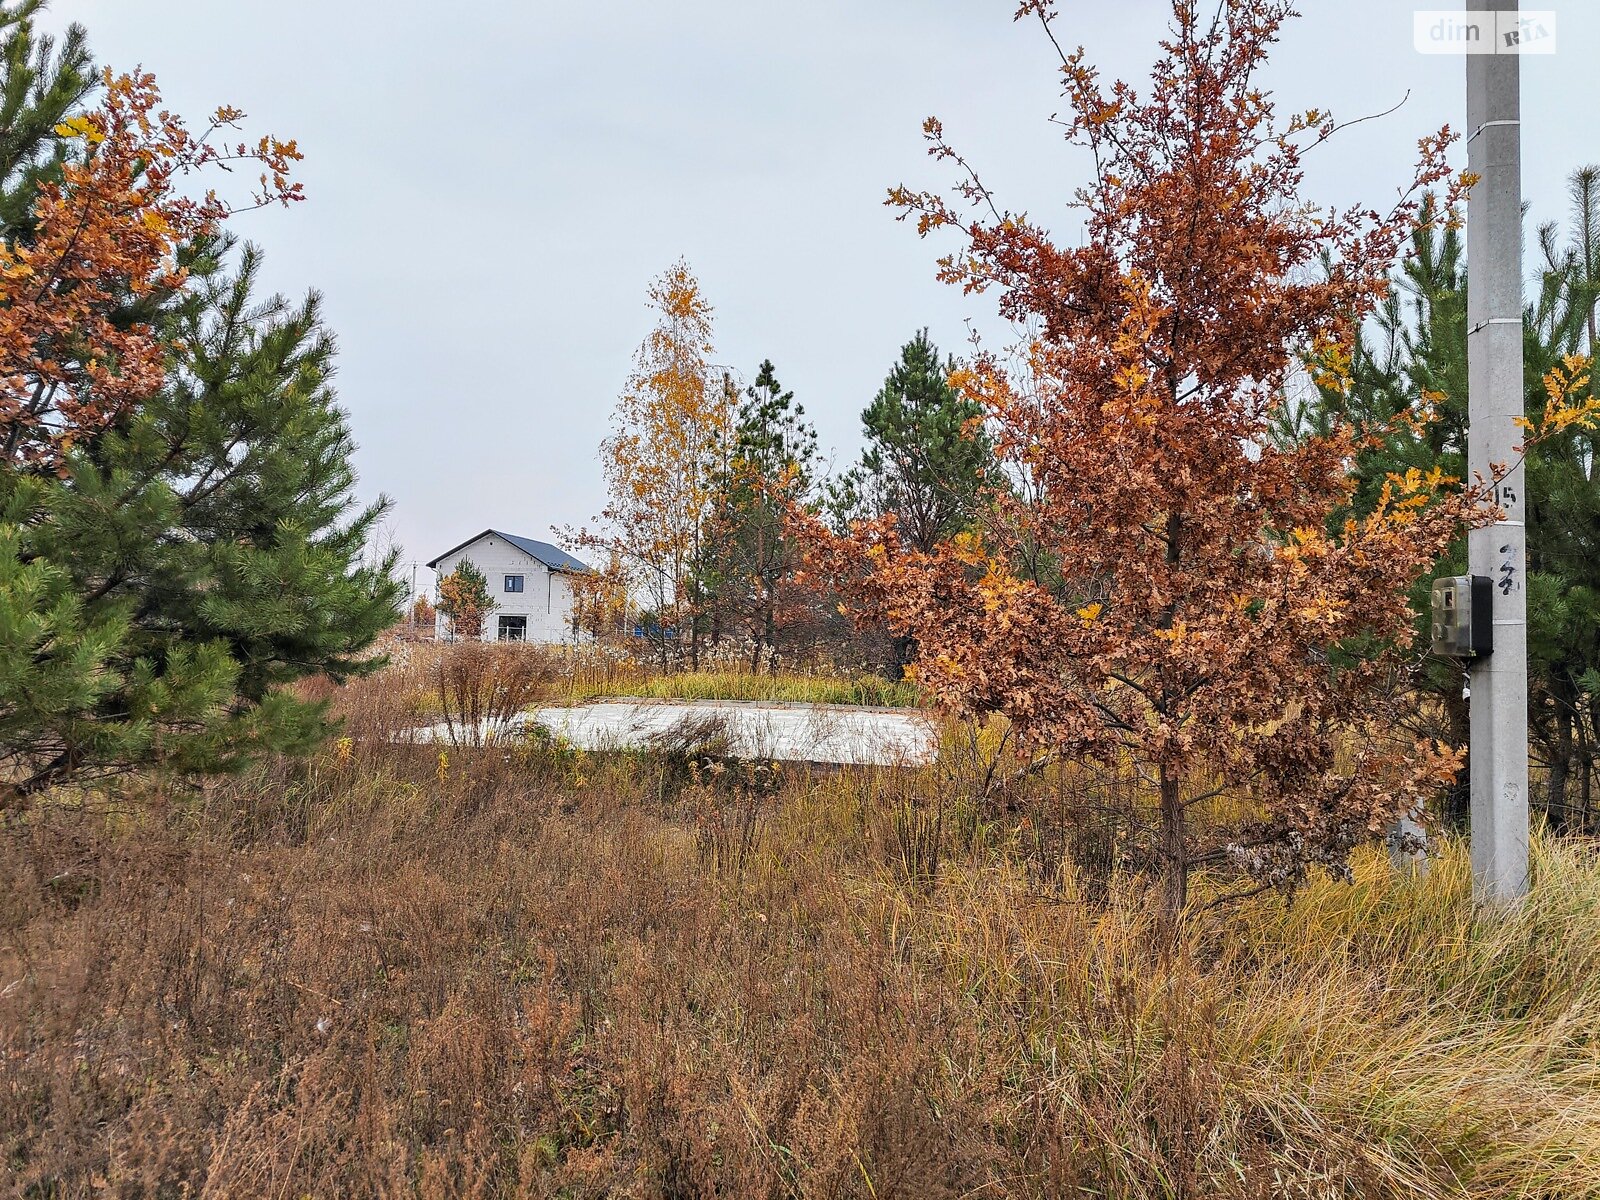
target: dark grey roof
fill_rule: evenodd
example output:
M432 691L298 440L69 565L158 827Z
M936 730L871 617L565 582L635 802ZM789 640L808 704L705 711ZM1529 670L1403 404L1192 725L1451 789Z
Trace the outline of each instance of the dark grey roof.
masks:
M494 529L487 529L442 554L427 564L428 568L434 568L445 559L487 536L497 536L526 553L550 569L575 573L590 573L591 567L550 543L507 533Z

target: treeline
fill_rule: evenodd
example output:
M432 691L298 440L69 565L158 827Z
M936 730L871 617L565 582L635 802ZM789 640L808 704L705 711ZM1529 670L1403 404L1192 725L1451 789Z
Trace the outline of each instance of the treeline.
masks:
M997 449L995 415L950 382L955 366L921 330L908 342L861 416L864 446L857 461L830 474L803 408L766 360L747 385L715 361L711 309L688 265L679 262L651 286L657 325L641 347L602 454L610 502L594 528L571 535L605 567L584 590L580 619L590 635L619 640L669 668L698 666L709 654L738 657L751 671L822 662L900 677L917 659L917 641L908 626L849 596L861 581L806 570L802 543L788 515L809 514L841 537L861 528L891 530L897 554L931 555L963 534L982 539L1004 515L1028 510L1023 492L1039 480ZM1353 458L1353 496L1330 515L1329 534L1376 511L1389 480L1413 470L1465 479L1467 268L1460 225L1431 202L1420 211L1408 251L1379 306L1345 355L1311 354L1305 361L1310 396L1281 403L1270 440L1287 451L1351 426L1387 431ZM1529 449L1530 720L1543 809L1560 828L1594 828L1600 763L1600 481L1595 428L1580 422L1540 437ZM1600 171L1590 166L1571 176L1571 220L1538 229L1536 271L1524 325L1528 420L1536 423L1548 404L1550 372L1594 352L1600 286ZM1466 571L1464 534L1416 582L1410 595L1417 636L1412 662L1414 731L1460 747L1467 743L1467 708L1460 666L1425 654L1431 579ZM1037 540L1011 538L1013 569L1041 580ZM1465 820L1465 772L1446 794L1447 814ZM1435 420L1418 424L1401 419L1421 401L1437 409Z
M836 582L808 572L790 514L813 513L843 532L856 522L892 520L908 548L928 552L973 524L994 459L978 405L950 385L954 361L942 355L924 328L909 340L861 416L865 445L858 462L831 474L804 409L770 360L761 362L747 385L733 369L716 364L711 308L689 266L680 261L652 284L649 297L658 322L641 347L601 453L610 502L594 528L569 533L571 544L588 552L604 569L583 584L578 617L586 632L601 639L621 639L666 666L696 668L711 654L738 658L751 672L819 662L901 676L914 658L914 642L882 622L856 620L845 611Z

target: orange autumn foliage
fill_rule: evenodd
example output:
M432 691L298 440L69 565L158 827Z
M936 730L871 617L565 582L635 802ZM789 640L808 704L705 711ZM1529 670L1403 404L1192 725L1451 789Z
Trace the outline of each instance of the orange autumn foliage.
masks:
M409 621L414 627L432 629L436 622L438 612L425 593L416 597L409 614Z
M714 368L712 309L688 263L679 260L651 284L649 301L658 322L637 351L635 366L612 416L612 434L603 441L600 454L609 500L599 519L600 530L565 531L569 544L605 555L614 566L604 579L586 581L583 605L586 619L592 620L596 611L626 609L626 596L635 595L663 635L658 647L664 659L672 652L697 665L708 601L697 573L714 535L717 474L731 448L737 396L726 373Z
M626 634L634 609L629 593L629 574L626 562L616 548L611 548L604 567L572 576L569 581L573 598L573 622L576 629L597 640L601 640Z
M13 467L53 469L73 444L105 428L131 405L162 386L166 348L138 307L182 286L186 275L175 259L180 246L215 230L236 209L212 191L194 197L179 189L185 178L209 167L227 170L245 160L263 169L250 206L301 199L301 185L289 180L290 165L301 157L295 144L264 136L256 144L225 147L211 138L244 116L229 107L216 110L203 133L195 136L177 116L159 108L160 94L150 74L114 76L107 71L101 107L65 121L55 132L79 144L82 152L65 165L61 181L42 184L33 210L34 228L28 237L0 245L0 448Z
M1445 212L1467 181L1447 174L1448 129L1422 140L1417 173L1389 213L1317 209L1301 197L1302 155L1339 128L1319 111L1280 121L1256 77L1291 8L1285 0L1223 0L1213 20L1192 0L1175 0L1171 33L1146 93L1102 82L1081 51L1061 56L1068 140L1091 153L1097 178L1076 195L1085 232L1063 243L1028 218L1004 211L932 119L925 125L932 155L964 173L953 198L896 187L889 199L925 233L955 231L964 245L940 262L940 277L971 292L997 291L1001 313L1030 333L1010 356L980 352L952 381L982 407L1008 487L992 487L982 527L926 554L904 548L892 521L860 524L844 539L809 521L813 570L851 585L856 609L914 637L921 649L916 678L960 714L1003 714L1043 755L1136 762L1159 799L1158 846L1165 912L1175 921L1189 903L1187 880L1196 867L1225 867L1234 893L1297 884L1314 863L1342 873L1349 850L1413 807L1459 764L1453 750L1397 740L1388 714L1413 652L1407 589L1466 521L1483 520L1482 491L1419 475L1393 479L1370 517L1337 520L1352 492L1347 465L1372 430L1347 427L1291 447L1274 442L1270 427L1298 368L1336 373L1416 217L1425 188L1446 188ZM1222 794L1247 801L1257 818L1220 834L1192 819L1197 806ZM1054 37L1050 3L1031 0L1018 12Z
M493 601L488 590L487 579L471 560L462 559L455 569L438 580L438 610L448 619L451 638L475 639L482 636L484 619L493 608Z

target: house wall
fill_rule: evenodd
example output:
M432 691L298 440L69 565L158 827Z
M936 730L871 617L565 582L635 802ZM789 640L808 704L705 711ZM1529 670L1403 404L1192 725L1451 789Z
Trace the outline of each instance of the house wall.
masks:
M527 618L527 641L548 643L571 641L573 597L570 580L563 572L553 572L527 553L498 537L486 536L441 560L436 568L435 597L437 593L437 579L450 574L463 559L469 559L485 575L494 609L484 618L483 639L494 640L498 637L498 617L502 615L521 615ZM504 575L524 576L524 591L519 593L504 592ZM448 621L441 612L437 620L436 633L441 639L448 636Z

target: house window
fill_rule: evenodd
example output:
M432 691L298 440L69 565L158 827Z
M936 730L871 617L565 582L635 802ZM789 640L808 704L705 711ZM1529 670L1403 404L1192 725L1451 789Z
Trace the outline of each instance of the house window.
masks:
M504 586L503 590L507 593L520 593L524 591L524 575L508 575L504 576Z
M526 641L526 626L527 620L525 616L499 616L498 621L498 639L502 641Z

